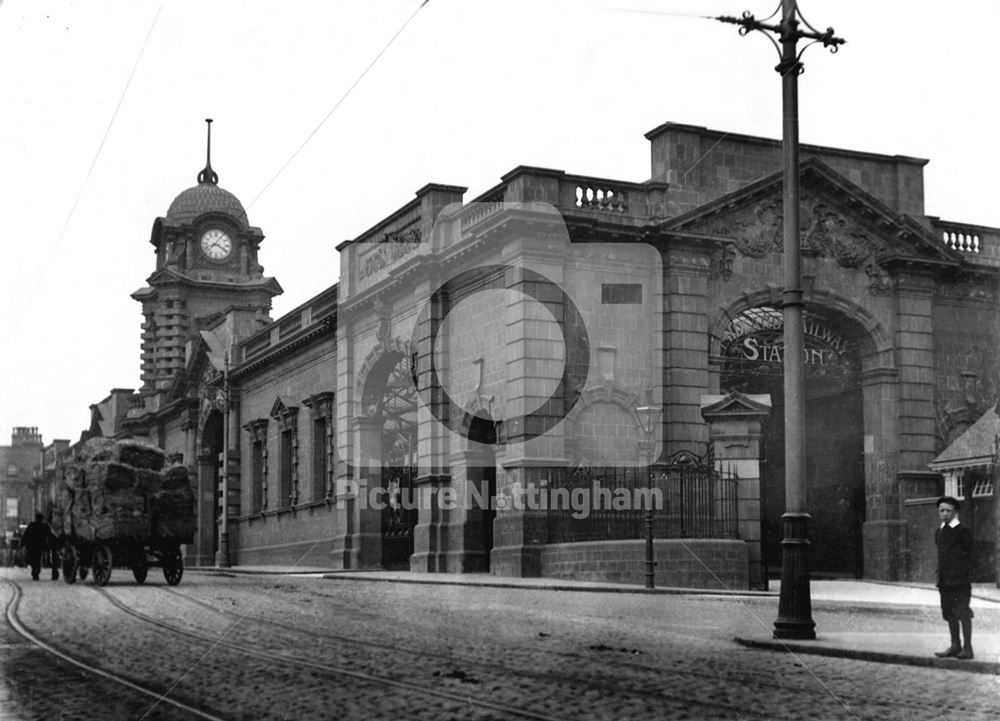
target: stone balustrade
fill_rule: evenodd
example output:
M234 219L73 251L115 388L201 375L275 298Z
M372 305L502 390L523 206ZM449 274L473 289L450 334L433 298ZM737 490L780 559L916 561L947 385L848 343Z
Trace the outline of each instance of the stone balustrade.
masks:
M242 361L250 360L265 353L277 345L313 328L318 324L336 313L338 286L335 285L265 327L241 343L239 356Z
M505 203L549 203L566 215L584 214L598 216L607 215L640 221L666 217L667 183L655 181L638 183L586 176L570 175L558 170L520 166L503 177L503 182L472 201L461 215L461 230L465 233L502 210Z
M933 229L940 237L944 245L965 255L970 262L978 264L993 265L1000 265L1000 229L974 225L963 224L933 219L932 224Z
M621 214L628 212L628 192L618 187L583 180L576 185L575 192L576 198L575 207Z
M505 201L506 185L502 183L487 191L472 201L469 206L462 211L460 219L461 228L463 232L495 214L501 210Z

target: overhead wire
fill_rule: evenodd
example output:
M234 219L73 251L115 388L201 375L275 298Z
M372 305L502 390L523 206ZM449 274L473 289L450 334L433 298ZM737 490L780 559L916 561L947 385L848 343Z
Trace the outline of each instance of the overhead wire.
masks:
M423 1L382 48L326 114L318 124L278 170L246 206L251 207L269 188L306 146L341 105L400 35L407 28L417 15L430 0Z
M51 265L51 258L61 243L64 237L103 150L140 62L155 28L164 4L161 0L132 68L120 94L116 105L94 156L53 246L32 289L28 294L23 306L22 310L14 324L11 333L15 334L29 309L32 301L47 273Z

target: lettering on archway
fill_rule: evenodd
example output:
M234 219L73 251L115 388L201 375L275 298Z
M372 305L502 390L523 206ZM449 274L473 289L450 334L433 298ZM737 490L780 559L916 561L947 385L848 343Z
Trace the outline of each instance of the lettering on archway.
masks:
M783 373L784 350L782 312L774 307L762 306L744 310L730 322L721 341L721 353L726 372L735 375L779 375ZM851 378L857 373L859 364L856 344L838 331L836 327L823 318L807 311L803 320L804 343L803 358L807 377Z

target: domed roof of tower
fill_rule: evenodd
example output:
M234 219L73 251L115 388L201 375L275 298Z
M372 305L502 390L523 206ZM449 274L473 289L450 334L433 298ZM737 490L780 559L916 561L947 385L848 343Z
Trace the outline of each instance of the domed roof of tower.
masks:
M236 219L244 226L248 226L248 217L243 205L237 197L228 191L220 187L214 182L201 182L196 186L186 189L175 198L167 211L166 218L173 226L192 222L200 216L208 212L223 213Z
M210 162L211 138L210 132L212 119L207 119L208 129L208 137L206 166L198 175L198 184L181 192L173 201L167 210L166 219L170 225L189 224L205 213L221 213L234 217L244 228L249 225L246 211L239 199L228 191L218 186L218 175L212 168Z

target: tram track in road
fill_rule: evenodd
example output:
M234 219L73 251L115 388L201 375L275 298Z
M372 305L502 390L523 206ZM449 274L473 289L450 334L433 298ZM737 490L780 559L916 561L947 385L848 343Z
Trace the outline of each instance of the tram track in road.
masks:
M721 652L707 668L699 664L689 667L684 655L669 654L667 659L646 656L648 648L638 653L614 644L587 645L588 651L545 649L544 654L553 661L531 667L511 660L510 651L538 652L538 648L522 644L516 646L508 645L496 653L487 670L545 680L556 687L579 688L581 693L599 690L626 698L641 694L652 697L665 704L676 703L678 708L684 708L691 695L677 689L717 686L721 690L731 685L752 687L770 695L813 697L818 704L825 697L848 709L881 699L895 709L912 709L914 719L924 704L890 692L892 685L861 694L856 688L841 688L835 694L825 680L842 681L849 675L831 668L831 663L843 666L856 662L820 660L791 653L786 657L793 670L788 674L776 673L773 663L762 662L758 664L739 662L739 652ZM476 673L486 665L450 644L448 654L423 648L413 649L401 644L348 636L314 628L308 629L265 617L249 611L231 610L189 595L187 589L163 588L169 593L235 622L253 622L351 645L391 650L420 656L421 660L438 659ZM607 656L607 668L617 669L611 682L588 675L583 669L593 665L595 653ZM677 633L677 629L690 629L692 624L679 622L666 626L658 624L659 629L669 628L669 639L682 638L704 642L704 634ZM732 711L736 707L719 696L698 698L698 705L703 708ZM648 673L660 678L665 674L671 678L672 684L648 684ZM559 662L571 671L568 675L556 667ZM715 628L708 621L697 628ZM754 621L759 622L758 614L754 613Z
M421 641L427 631L418 624L396 638L392 620L363 610L360 627L348 605L291 619L280 613L294 597L261 605L222 599L224 607L197 597L196 589L122 585L103 588L87 584L55 595L54 616L30 603L41 588L24 588L27 602L20 605L30 631L89 672L99 669L145 689L144 697L162 696L160 679L177 679L166 695L186 699L213 699L212 705L235 718L272 718L277 711L308 719L321 709L340 708L344 718L415 717L438 711L437 717L471 719L650 718L665 710L695 710L720 719L739 711L743 718L805 718L821 708L834 713L833 698L849 707L878 702L897 711L922 709L890 690L863 695L850 686L862 669L827 660L808 663L834 687L823 691L814 681L816 674L786 660L778 662L790 673L777 674L774 663L755 664L752 652L690 655L685 646L670 652L668 635L636 656L627 655L610 636L569 633L571 627L547 626L562 641L552 648L555 639L526 643L535 633L475 636L476 630L456 617L454 634ZM773 695L796 701L777 716L746 713L753 698L765 703ZM228 719L211 708L188 717ZM82 631L74 631L61 619L80 618ZM6 615L17 620L18 604L9 602ZM109 626L116 630L105 637L100 629ZM327 627L339 618L348 625Z
M463 656L452 647L448 655L424 649L414 650L401 645L350 637L272 620L250 613L223 609L173 588L162 588L166 593L213 613L225 621L228 629L249 622L304 635L314 641L318 639L381 651L393 651L398 662L400 653L413 654L416 663L425 663L429 659L440 659L449 664L468 670L470 676L481 675L484 679L498 671L514 679L540 681L551 687L577 688L580 693L606 692L608 698L618 695L623 703L638 697L646 697L675 708L685 708L691 699L685 688L732 682L738 685L745 684L783 694L810 693L821 697L829 693L807 679L800 679L799 683L781 682L770 667L699 670L684 668L682 663L673 663L668 667L647 663L636 663L616 653L608 658L608 666L618 670L612 679L601 680L585 673L567 675L549 664L521 666L504 662L509 651L530 649L506 647L487 664L481 660ZM442 695L422 685L400 681L376 674L364 673L339 665L292 659L286 654L250 648L243 644L227 641L223 645L234 650L285 663L299 663L305 668L327 670L381 684L388 683L401 689L416 690L425 695ZM543 653L554 660L558 658L572 670L594 665L593 655L549 649ZM174 626L128 607L118 599L112 599L118 608L145 621L208 641L211 637ZM736 707L721 695L709 694L698 699L698 708L732 713ZM522 717L551 719L553 717L501 704L490 704L489 708ZM671 689L655 680L664 673L669 674L680 687ZM601 645L589 647L593 653L625 651ZM445 692L445 698L460 698L467 702L470 698ZM860 702L861 698L849 698L849 703ZM631 678L623 674L628 668ZM106 594L107 589L97 589Z
M95 590L105 597L119 610L133 617L164 630L209 645L213 648L221 647L243 655L298 668L330 675L348 678L382 688L389 686L403 691L474 707L487 712L499 713L505 716L542 721L564 721L564 718L554 717L522 708L474 698L470 695L451 692L446 690L430 688L424 685L399 680L389 676L369 673L352 669L342 665L321 662L260 649L225 639L228 632L221 637L214 637L170 624L129 607L105 588L94 586ZM235 615L216 609L211 609L224 616ZM185 597L183 593L174 595ZM200 603L189 598L191 602Z
M12 591L11 596L6 605L4 612L7 625L32 646L52 655L69 664L104 680L124 687L137 694L151 699L150 712L158 706L166 706L183 712L203 721L231 721L224 717L216 715L169 697L163 690L159 690L137 683L131 679L116 673L95 667L92 663L85 662L41 639L23 624L18 614L18 608L23 597L23 590L20 583L7 579L2 580Z

